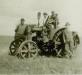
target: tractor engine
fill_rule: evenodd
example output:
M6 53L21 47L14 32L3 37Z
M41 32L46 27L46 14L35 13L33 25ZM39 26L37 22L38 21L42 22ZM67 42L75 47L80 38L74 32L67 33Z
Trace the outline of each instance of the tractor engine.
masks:
M43 30L43 28L41 29L40 28L37 28L37 29L33 30L34 33L36 33L36 36L32 37L32 41L36 42L36 43L39 49L41 49L42 52L47 52L47 53L50 53L56 49L54 49L55 48L54 42L48 38L48 36L45 29ZM44 30L45 30L45 31Z

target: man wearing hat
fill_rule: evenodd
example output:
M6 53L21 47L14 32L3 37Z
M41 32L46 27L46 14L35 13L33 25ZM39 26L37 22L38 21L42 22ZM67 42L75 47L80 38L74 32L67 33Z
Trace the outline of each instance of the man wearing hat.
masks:
M18 24L15 30L15 39L17 39L24 38L24 34L26 27L27 26L23 23L25 22L24 18L21 18L19 26Z
M53 11L52 10L51 15L49 18L49 23L53 25L56 30L58 23L59 25L58 14Z
M44 19L43 20L43 25L46 25L47 17L48 19L48 15L45 11L43 14Z
M58 14L56 12L55 17L55 23L56 27L57 27L59 23Z
M63 37L65 45L65 49L64 47L65 51L66 58L67 57L71 57L73 52L73 38L72 33L69 28L70 26L71 25L67 22L65 25L65 29L63 33Z

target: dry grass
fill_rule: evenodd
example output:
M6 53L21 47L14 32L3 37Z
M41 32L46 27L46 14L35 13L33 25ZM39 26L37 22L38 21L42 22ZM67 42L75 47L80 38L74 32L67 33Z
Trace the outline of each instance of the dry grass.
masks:
M0 37L0 74L79 74L77 73L81 74L82 72L82 67L81 52L81 47L78 48L78 53L77 50L73 58L71 59L62 58L50 57L42 56L38 56L34 59L18 59L17 57L8 55L9 50L8 49L10 42L14 39L10 37L2 37L4 36Z

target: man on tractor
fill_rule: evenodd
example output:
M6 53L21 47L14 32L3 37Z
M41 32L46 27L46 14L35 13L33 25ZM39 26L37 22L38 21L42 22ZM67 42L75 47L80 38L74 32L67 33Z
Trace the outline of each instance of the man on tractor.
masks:
M25 22L24 18L21 18L19 26L18 24L15 30L15 40L18 39L25 39L25 35L24 34L26 27L27 26L23 23Z
M43 25L45 26L47 24L45 24L48 17L48 15L45 11L43 14L44 19L43 20Z
M48 31L49 36L48 34L48 36L51 40L53 35L52 33L54 32L53 29L54 31L57 27L59 23L58 17L58 13L57 15L54 11L52 11L50 16L48 16L46 20L45 25Z
M55 29L56 29L59 23L58 16L58 14L53 11L52 11L50 16L48 18L48 23L52 25L52 27L53 25Z

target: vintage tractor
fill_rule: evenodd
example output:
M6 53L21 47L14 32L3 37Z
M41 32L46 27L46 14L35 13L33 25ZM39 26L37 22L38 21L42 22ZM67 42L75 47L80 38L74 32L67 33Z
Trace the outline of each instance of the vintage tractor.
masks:
M43 31L44 26L40 27L36 27L32 28L31 27L31 26L28 27L32 29L31 30L32 33L29 35L32 36L27 39L22 39L22 38L15 40L12 42L11 43L9 48L10 50L11 55L15 55L19 54L20 56L20 57L24 58L27 57L31 57L29 58L34 57L37 55L38 55L39 52L42 52L46 54L47 53L49 54L54 53L52 54L59 56L57 55L61 55L60 54L63 49L63 45L64 46L62 34L65 28L59 28L54 30L52 27L52 33L51 31L52 35L51 39L47 38L49 37L47 34L47 36L44 34L43 33L45 29ZM46 36L46 40L45 38Z
M65 27L62 27L62 28L58 26L59 27L54 28L54 27L51 26L53 25L47 24L47 26L43 25L44 26L37 26L27 25L25 32L26 36L26 38L22 38L15 40L12 42L11 43L9 48L10 50L10 54L12 55L16 55L22 58L31 58L36 56L40 53L41 53L45 54L50 55L52 54L56 56L65 55L63 54L64 52L64 47L65 45L63 37L63 33L65 29ZM76 44L79 44L79 36L78 38L74 35L74 31L73 33L74 39L74 44L76 47Z

